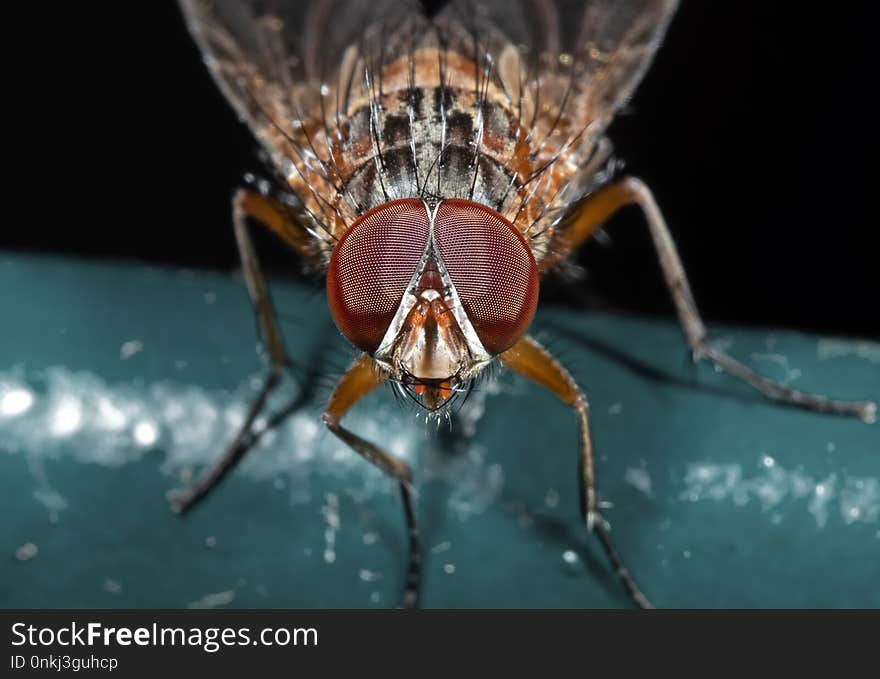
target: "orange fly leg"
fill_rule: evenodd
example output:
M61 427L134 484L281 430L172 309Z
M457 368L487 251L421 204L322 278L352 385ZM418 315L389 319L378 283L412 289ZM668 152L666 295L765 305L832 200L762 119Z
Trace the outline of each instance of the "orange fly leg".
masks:
M874 422L877 408L875 402L834 400L825 396L801 392L761 375L728 354L714 347L708 342L706 328L697 308L686 274L673 239L662 214L649 188L641 180L634 177L626 177L599 189L584 201L557 237L559 256L564 256L586 241L608 218L625 206L636 205L642 210L661 265L665 281L671 293L679 321L695 360L706 359L717 368L747 383L768 398L814 411L857 417L866 422ZM558 260L558 256L547 262L548 268Z
M315 241L314 236L297 224L291 211L275 198L247 189L240 189L236 192L233 202L234 210L240 211L243 215L260 223L276 235L296 252L306 257L310 257L314 255Z
M624 182L615 182L606 185L594 192L578 206L557 236L553 254L543 260L540 267L543 274L585 242L612 216L622 208L634 202L632 194Z
M333 433L355 451L390 476L398 480L402 498L409 539L409 558L408 573L402 606L410 609L417 605L420 581L421 561L417 523L415 515L411 484L412 476L409 466L404 462L394 457L342 426L340 421L355 403L386 381L386 376L378 370L369 354L360 355L336 385L323 416L324 422Z
M601 516L596 489L592 446L589 427L588 406L586 398L572 376L547 350L531 337L527 336L499 356L501 362L524 376L548 389L576 412L579 428L579 484L582 516L589 530L597 535L614 569L628 593L637 604L644 608L652 608L651 604L635 582L612 544L605 522Z
M268 228L297 250L303 247L305 243L292 239L298 229L282 206L274 199L246 189L239 189L233 199L233 219L236 239L248 292L257 317L261 338L270 360L270 372L279 378L287 361L286 353L266 283L249 233L248 218L252 218Z
M261 340L269 358L269 367L260 391L250 407L243 423L233 440L215 463L205 470L197 482L190 489L169 491L168 497L173 509L182 514L188 512L208 495L238 463L250 449L258 436L253 430L253 425L273 390L277 387L288 359L269 293L249 231L248 218L252 218L264 224L293 247L300 250L305 247L305 240L295 240L298 232L305 233L294 225L282 205L273 199L245 189L241 189L234 195L232 209L235 235L246 285L257 319Z

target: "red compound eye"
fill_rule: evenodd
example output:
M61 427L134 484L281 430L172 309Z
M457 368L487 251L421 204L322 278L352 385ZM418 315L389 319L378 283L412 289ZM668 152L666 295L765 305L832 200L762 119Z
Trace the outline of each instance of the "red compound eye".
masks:
M471 322L486 350L493 354L498 354L510 347L524 334L530 324L536 309L539 287L538 272L532 251L519 231L498 213L476 202L455 199L441 202L435 221L435 237L441 257Z
M377 349L390 324L422 256L428 239L429 221L424 203L417 199L405 199L386 203L364 214L347 230L337 244L332 254L327 277L327 292L331 312L339 329L354 345L370 353Z

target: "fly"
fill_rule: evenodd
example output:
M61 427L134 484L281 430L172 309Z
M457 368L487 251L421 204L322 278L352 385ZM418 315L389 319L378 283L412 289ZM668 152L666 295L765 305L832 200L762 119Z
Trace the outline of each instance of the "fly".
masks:
M579 478L582 518L588 531L596 535L621 582L636 606L651 607L615 548L599 507L586 396L564 366L527 333L537 305L540 279L589 239L612 214L629 204L641 207L692 355L746 382L771 399L823 412L875 419L875 403L838 401L797 391L762 376L710 344L669 229L649 188L637 178L615 176L606 128L644 75L676 9L677 0L588 0L578 3L532 0L458 0L430 7L398 0L180 0L186 21L217 84L266 151L280 191L240 189L233 200L233 222L245 277L271 367L238 435L219 461L190 489L172 494L173 507L185 513L203 499L246 453L254 438L252 427L289 362L249 232L251 222L263 224L306 261L326 272L327 301L339 330L361 353L335 386L322 419L328 428L351 448L398 482L409 538L409 561L402 605L417 606L422 557L409 466L341 424L355 402L387 382L432 414L444 414L490 364L500 363L549 389L576 413L579 429Z

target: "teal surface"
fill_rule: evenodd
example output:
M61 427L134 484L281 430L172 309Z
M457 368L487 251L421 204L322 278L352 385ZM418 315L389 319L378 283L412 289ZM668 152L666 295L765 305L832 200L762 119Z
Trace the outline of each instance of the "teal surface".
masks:
M389 607L397 604L404 576L405 543L399 499L392 484L319 427L319 408L353 354L335 330L321 294L282 282L273 286L291 352L300 365L300 379L287 381L273 406L298 398L304 405L261 445L207 503L184 520L167 509L165 491L184 482L218 454L239 421L261 371L254 324L241 280L217 274L162 270L135 265L47 259L0 254L0 589L0 607ZM672 322L543 308L534 330L570 367L590 396L600 489L616 543L648 595L663 607L878 607L880 597L880 427L769 404L723 374L688 363L679 329ZM410 460L415 470L426 563L422 604L427 607L628 607L600 552L577 520L575 416L551 396L516 376L501 372L473 394L453 424L438 431L381 389L356 407L348 421L352 428ZM764 373L803 388L849 398L880 398L880 344L783 332L714 328L714 339Z

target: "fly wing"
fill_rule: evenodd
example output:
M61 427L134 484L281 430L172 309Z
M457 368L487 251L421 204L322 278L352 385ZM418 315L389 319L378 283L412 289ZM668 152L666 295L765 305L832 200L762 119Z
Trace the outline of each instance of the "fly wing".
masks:
M463 25L475 38L475 53L490 55L491 71L486 73L506 95L522 129L518 147L532 161L524 174L521 170L512 185L518 191L517 203L505 214L528 235L539 260L552 245L552 236L570 207L591 190L604 163L599 143L618 110L627 102L649 66L678 4L677 0L453 0L439 16L450 25Z
M470 197L498 209L526 233L552 230L567 208L586 191L595 172L594 151L608 124L645 72L678 3L674 0L454 0L444 3L407 0L180 0L186 20L218 85L243 120L248 124L297 198L314 234L338 234L369 208L390 199L424 195L432 186L439 197Z
M466 27L479 45L478 50L491 54L509 93L516 97L521 93L519 88L537 89L561 78L571 81L564 92L546 92L544 106L555 110L572 108L568 115L589 113L589 118L581 117L578 122L587 124L600 120L607 122L629 98L650 64L678 4L677 0L454 0L446 4L440 16ZM504 63L504 49L508 44L516 49L521 70L517 73L510 63Z
M187 25L201 51L203 59L223 94L259 141L285 180L299 177L301 206L317 234L334 233L340 212L326 197L336 195L342 182L333 157L330 129L338 130L341 111L342 90L357 79L351 47L361 44L366 26L400 26L422 14L417 3L398 0L179 0Z
M627 102L649 66L678 4L678 0L605 0L590 2L585 12L578 37L573 47L573 58L578 65L577 72L589 82L586 99L590 101L587 109L598 125L603 130L620 107Z
M399 0L217 0L180 0L187 24L202 53L205 62L227 99L275 159L280 151L284 156L283 144L278 143L278 135L291 134L314 112L315 104L321 100L321 84L338 75L335 71L349 46L356 43L366 24L401 22L406 15L420 12L417 4Z

